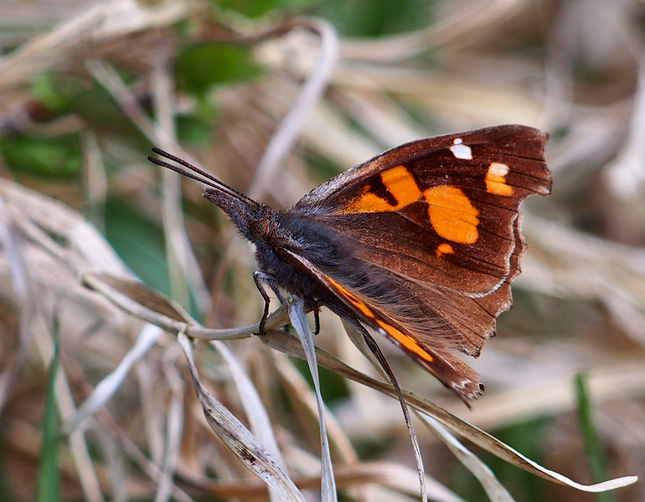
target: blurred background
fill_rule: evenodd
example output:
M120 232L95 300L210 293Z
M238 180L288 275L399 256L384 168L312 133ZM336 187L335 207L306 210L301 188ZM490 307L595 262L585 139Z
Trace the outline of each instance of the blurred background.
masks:
M554 177L553 195L524 202L523 232L530 247L513 287L515 307L498 319L498 334L472 363L488 389L470 411L389 343L380 343L401 383L548 467L582 483L645 472L645 6L642 1L558 0L250 0L160 1L4 0L0 5L0 401L0 500L33 500L39 476L49 366L55 346L59 346L59 379L48 393L56 397L55 411L64 422L134 345L143 324L82 285L79 276L89 269L116 275L133 273L150 287L173 298L207 327L241 327L258 322L263 304L250 276L255 267L250 246L237 237L222 212L202 199L200 185L161 171L145 159L155 145L201 165L230 185L275 208L286 208L326 179L393 146L422 137L505 123L522 123L550 133L546 156ZM153 500L158 487L142 466L163 459L169 402L179 398L183 419L176 480L195 500L267 498L260 482L255 492L243 491L256 481L208 429L190 387L182 357L173 352L175 337L166 334L141 358L84 433L59 442L58 465L62 500ZM338 422L334 459L340 464L391 466L376 475L366 468L362 480L384 482L394 465L407 469L409 485L360 491L350 480L342 487L343 500L415 500L414 460L399 405L391 399L323 370L323 395ZM315 417L297 386L307 367L295 359L283 359L253 338L228 344L257 386L290 469L302 476L317 470L319 447ZM491 469L516 501L645 501L642 482L599 497L544 481L466 443ZM417 426L427 473L453 492L437 500L487 500L480 483L433 434ZM205 345L198 351L203 383L244 421L237 390L218 355ZM375 374L348 340L338 320L325 311L317 343L356 368ZM574 389L574 375L584 373L598 453L589 452L581 394ZM168 377L168 360L181 377ZM303 371L289 373L285 361Z

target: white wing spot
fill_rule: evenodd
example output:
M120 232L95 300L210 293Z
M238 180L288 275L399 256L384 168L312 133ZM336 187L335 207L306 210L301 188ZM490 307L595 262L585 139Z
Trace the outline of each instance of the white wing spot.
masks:
M449 148L453 154L457 159L469 160L473 160L471 148L466 145L462 145L463 141L461 138L456 138L454 141L454 145Z
M490 164L488 171L487 176L505 178L509 171L509 167L502 163L494 162Z

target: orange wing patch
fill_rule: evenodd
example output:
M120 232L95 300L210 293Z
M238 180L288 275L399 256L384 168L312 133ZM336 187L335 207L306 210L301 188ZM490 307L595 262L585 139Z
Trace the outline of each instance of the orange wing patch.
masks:
M347 301L355 308L365 316L371 319L374 319L374 314L372 310L363 302L355 295L342 286L332 279L328 277L325 279L330 282Z
M434 359L427 351L420 346L414 338L402 332L398 329L390 324L380 319L374 319L380 328L381 333L388 335L404 348L418 356L423 360L429 363L433 361Z
M325 278L332 287L336 289L337 293L368 319L377 325L382 333L391 337L397 343L430 364L434 359L413 337L404 333L394 326L382 319L378 314L355 295L332 279L327 276Z
M437 247L435 253L438 259L439 258L446 254L450 254L454 253L454 250L450 244L446 243L443 243L438 246Z
M513 193L513 188L507 184L505 178L509 171L509 167L505 164L496 162L492 162L489 167L485 179L487 191L492 194L503 196L511 196Z
M412 203L417 201L422 195L411 173L404 166L398 165L385 171L380 174L382 182L389 192L397 202L397 205L392 205L377 195L368 191L364 193L347 207L345 211L350 213L365 212L378 212L395 211Z
M419 200L424 197L429 205L428 212L430 222L437 234L447 240L463 244L473 244L478 238L479 211L473 207L470 201L461 189L451 186L436 186L421 192L413 176L405 166L399 165L382 172L380 176L384 186L395 201L395 205L370 190L369 186L364 187L363 193L342 210L343 213L365 213L397 211ZM501 191L510 189L512 194L512 188L505 184L504 177L509 168L503 164L498 163L494 165L507 167L505 172L499 167L494 168L492 163L488 171L486 181L489 193L493 190ZM453 252L452 247L447 244L436 249L437 256Z
M467 196L458 188L450 186L437 186L424 191L425 198L429 205L428 211L431 223L437 234L449 241L465 244L472 244L477 241L478 235L479 211L473 207Z

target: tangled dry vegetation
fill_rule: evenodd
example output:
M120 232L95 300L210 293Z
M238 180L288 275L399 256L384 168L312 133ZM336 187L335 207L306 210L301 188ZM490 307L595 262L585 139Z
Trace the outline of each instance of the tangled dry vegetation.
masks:
M31 500L43 476L44 408L59 416L58 468L62 499L112 500L177 498L266 499L267 485L248 470L250 455L237 442L244 423L282 461L282 469L309 498L320 484L320 452L315 398L292 355L299 350L286 334L261 341L240 329L240 341L188 344L183 328L188 314L154 292L130 284L136 274L211 328L241 328L257 324L263 305L250 277L255 265L250 250L215 208L206 207L199 187L158 171L145 160L152 144L197 162L236 188L274 207L288 207L323 180L392 146L420 137L502 123L523 123L551 132L546 157L555 179L553 196L524 203L523 230L530 247L514 286L515 307L498 320L498 337L488 342L475 365L488 389L470 411L389 344L381 344L402 386L500 438L555 471L583 484L593 483L575 410L574 375L585 372L608 477L645 476L645 75L641 2L515 0L435 2L428 27L380 38L336 38L327 21L287 16L303 7L273 10L256 21L208 3L174 0L139 2L127 0L57 2L6 0L0 4L0 152L0 282L2 485L11 500ZM326 420L337 484L349 501L418 499L417 475L400 407L383 385L367 380L321 352L323 391L330 409ZM428 476L428 494L433 501L482 500L485 493L459 461L478 477L494 500L592 500L594 496L508 468L484 452L494 444L427 402L410 400L432 414L492 466L501 484L435 423L415 422ZM334 316L324 312L317 344L354 369L378 379ZM614 492L612 501L643 500L645 489L640 482ZM47 408L48 368L58 345L58 372ZM205 402L224 423L229 409L241 422L221 426L201 411ZM298 500L288 479L272 484L274 501L286 493ZM214 334L195 325L186 334L203 339ZM272 326L284 325L286 312L278 311ZM520 458L498 452L504 460L522 465ZM199 48L227 49L215 57ZM188 363L199 375L194 389Z

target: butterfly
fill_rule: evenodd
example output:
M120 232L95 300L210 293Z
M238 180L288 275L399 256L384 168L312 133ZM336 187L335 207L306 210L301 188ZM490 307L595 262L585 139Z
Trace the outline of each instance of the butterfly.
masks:
M460 352L477 358L485 340L495 335L496 316L512 307L510 284L520 272L520 258L527 248L520 232L519 203L531 194L548 195L553 182L543 154L548 135L536 129L518 125L505 125L417 140L389 150L330 179L300 199L290 210L275 210L250 199L199 168L156 148L152 151L178 165L148 156L150 161L206 184L204 197L222 209L244 237L254 244L259 280L275 290L299 295L314 310L324 305L339 316L378 331L464 401L475 398L484 390L479 375L456 355ZM268 298L265 294L264 320L268 312Z

